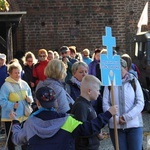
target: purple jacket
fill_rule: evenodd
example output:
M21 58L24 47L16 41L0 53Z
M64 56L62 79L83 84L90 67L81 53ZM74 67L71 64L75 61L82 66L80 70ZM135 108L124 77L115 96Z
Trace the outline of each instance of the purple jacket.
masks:
M89 66L88 74L89 73L91 75L97 76L96 75L96 65L101 61L98 61L94 59L88 66Z

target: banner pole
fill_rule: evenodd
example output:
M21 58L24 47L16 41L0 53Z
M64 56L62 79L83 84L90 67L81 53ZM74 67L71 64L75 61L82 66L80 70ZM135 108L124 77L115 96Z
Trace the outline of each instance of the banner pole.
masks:
M117 127L116 116L113 116L114 128L115 144L115 146L116 150L119 150L118 137L118 132ZM111 89L112 103L113 107L115 105L114 94L114 88L113 81L111 81Z

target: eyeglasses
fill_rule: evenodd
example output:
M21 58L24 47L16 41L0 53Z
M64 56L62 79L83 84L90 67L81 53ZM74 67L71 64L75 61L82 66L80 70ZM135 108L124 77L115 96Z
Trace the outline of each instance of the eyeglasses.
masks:
M39 57L46 57L46 55L39 55Z
M27 60L27 62L33 62L33 60Z

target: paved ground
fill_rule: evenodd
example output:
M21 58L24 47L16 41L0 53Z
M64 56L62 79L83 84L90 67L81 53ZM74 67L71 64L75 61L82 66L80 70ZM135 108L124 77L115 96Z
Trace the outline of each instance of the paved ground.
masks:
M143 132L144 136L143 141L143 146L144 150L150 150L150 142L148 145L148 139L150 139L150 114L149 114L145 112L143 113L144 129L144 134ZM103 140L102 142L101 140L101 143L100 150L113 150L113 147L110 140L109 136L108 134L108 138ZM5 135L1 135L0 133L0 150L3 150L4 145L6 140L6 136ZM108 128L107 126L102 130L108 133ZM19 150L19 148L16 148L16 150Z

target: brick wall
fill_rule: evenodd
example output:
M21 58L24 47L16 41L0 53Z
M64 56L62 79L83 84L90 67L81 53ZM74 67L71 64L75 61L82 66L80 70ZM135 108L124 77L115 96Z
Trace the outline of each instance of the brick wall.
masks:
M134 40L137 28L136 26L140 17L142 11L147 0L95 0L91 1L83 0L41 0L27 0L23 1L21 0L17 0L11 3L13 10L18 10L18 6L20 11L27 11L27 14L23 16L22 20L17 30L17 45L16 49L26 51L32 51L36 54L38 49L42 48L55 50L56 49L63 45L75 45L80 52L85 48L89 48L91 51L98 47L102 47L102 35L105 35L105 26L111 26L112 28L113 34L116 38L117 44L116 42L117 50L121 53L127 52L132 56L134 47ZM146 27L149 28L149 26Z

